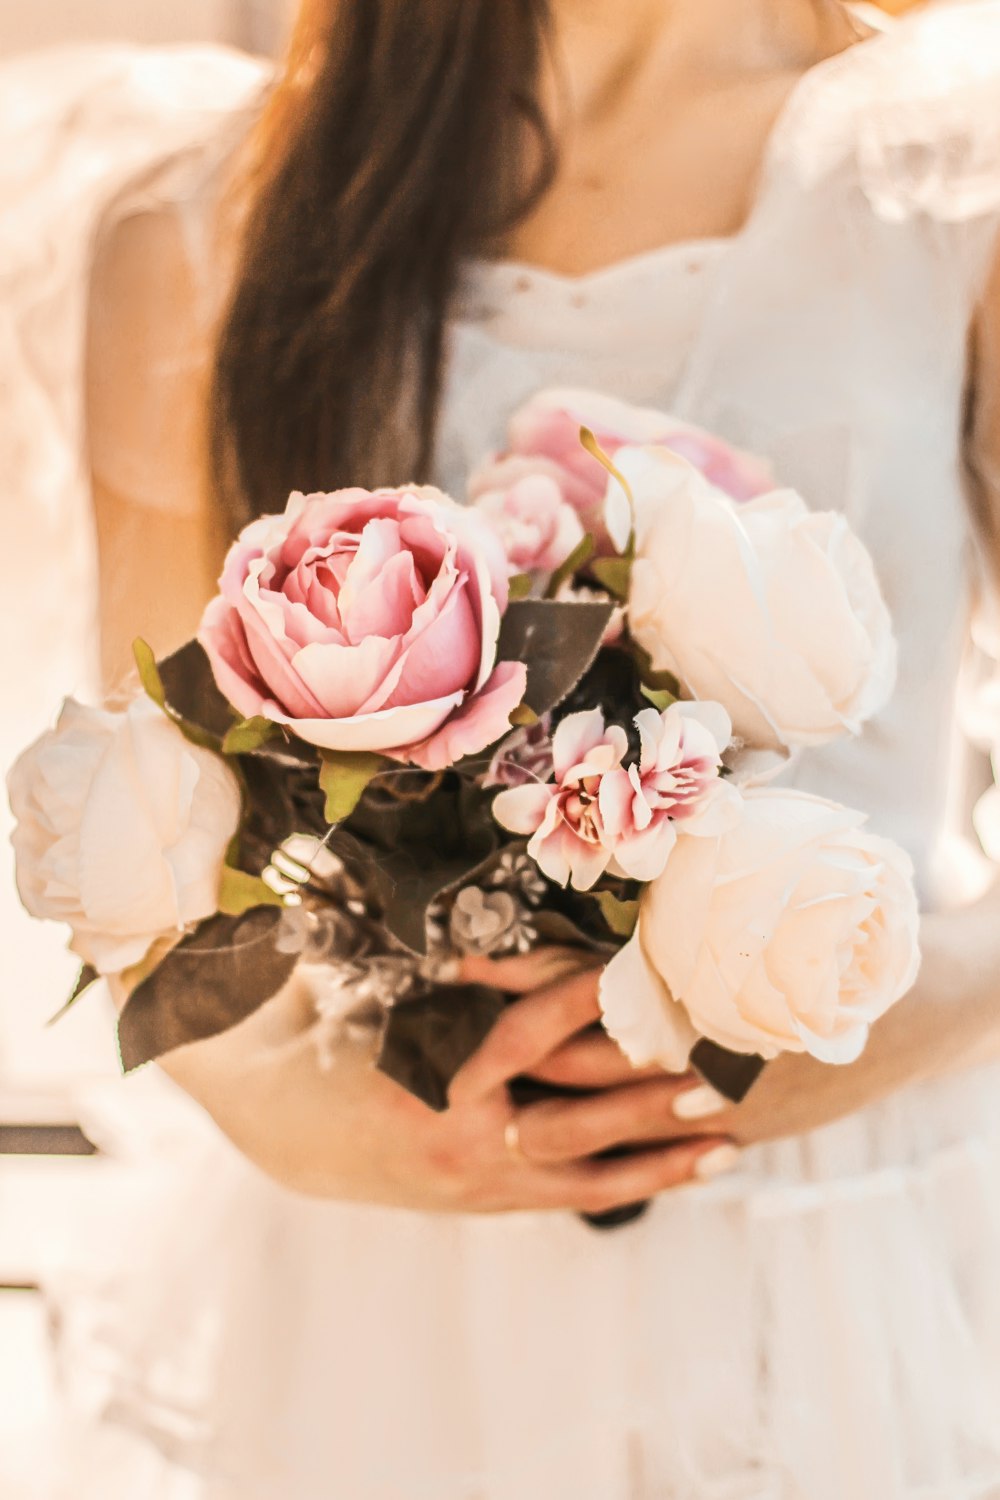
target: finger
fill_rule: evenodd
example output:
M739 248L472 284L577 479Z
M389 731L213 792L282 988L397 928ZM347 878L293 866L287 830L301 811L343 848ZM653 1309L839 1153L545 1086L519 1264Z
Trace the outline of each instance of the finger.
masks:
M596 955L583 949L548 946L535 949L526 954L497 959L471 955L461 959L460 982L495 988L511 994L526 994L550 985L562 978L585 969L601 966L602 960Z
M541 1061L533 1070L532 1076L537 1080L561 1086L583 1089L601 1089L640 1080L662 1078L665 1074L663 1068L655 1064L645 1068L636 1068L611 1038L601 1030L593 1029L576 1036Z
M580 972L516 1001L507 1007L480 1048L458 1073L449 1092L450 1102L458 1104L480 1098L504 1085L514 1078L531 1072L539 1062L557 1049L569 1038L593 1022L599 1015L598 992L599 970L591 969Z
M561 1198L562 1206L589 1215L604 1214L625 1206L643 1202L667 1191L696 1182L710 1180L734 1169L739 1164L740 1152L724 1135L696 1141L689 1141L640 1152L612 1160L587 1162L551 1173L550 1190Z
M658 1079L637 1082L576 1098L549 1099L523 1107L517 1114L520 1148L526 1159L540 1165L563 1164L602 1153L617 1147L687 1138L700 1133L689 1124L678 1119L674 1109L679 1095L690 1086L685 1080L662 1076Z

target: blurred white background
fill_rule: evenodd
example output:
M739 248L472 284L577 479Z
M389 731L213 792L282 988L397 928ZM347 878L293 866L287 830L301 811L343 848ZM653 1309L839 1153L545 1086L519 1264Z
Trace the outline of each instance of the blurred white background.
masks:
M115 1163L105 1158L65 1154L65 1139L38 1128L75 1125L88 1083L116 1073L112 1025L99 996L94 996L54 1029L44 1025L72 984L78 965L64 950L64 935L56 928L31 922L16 906L6 800L0 792L0 1497L4 1500L49 1500L54 1494L59 1434L44 1301L33 1289L50 1257L77 1243L89 1224L103 1217L128 1190ZM280 52L293 0L28 0L0 0L0 62L40 48L103 42L174 43L219 43L262 54ZM0 724L0 760L8 761L17 747Z
M252 51L269 52L279 47L290 5L289 0L33 0L29 5L17 0L4 0L0 8L0 56L68 42L107 40L128 40L153 43L199 40L226 42Z

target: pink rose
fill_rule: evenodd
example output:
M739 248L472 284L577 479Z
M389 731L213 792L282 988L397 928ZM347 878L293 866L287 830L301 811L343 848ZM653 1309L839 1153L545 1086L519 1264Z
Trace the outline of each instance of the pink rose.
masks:
M609 458L626 446L665 446L677 452L734 500L747 500L771 491L776 485L769 465L757 456L735 449L712 434L651 409L639 407L593 391L554 388L538 394L514 414L508 427L508 452L482 466L472 477L469 491L472 498L509 489L531 477L546 477L558 483L563 499L571 505L603 551L612 550L604 524L604 508L609 482L605 469L580 443L580 427L589 428Z
M530 836L528 851L547 877L563 887L569 882L578 890L589 890L604 872L649 882L662 872L677 836L676 822L683 821L687 832L717 835L730 823L730 802L739 795L720 780L721 754L731 736L726 714L714 704L676 704L662 714L651 708L636 716L642 751L637 763L623 765L629 750L628 736L620 724L606 727L600 709L570 715L558 726L552 742L554 781L518 786L499 794L493 805L494 817L512 832Z
M442 769L500 739L525 691L526 667L496 661L500 621L508 601L508 566L503 549L486 521L433 488L368 491L357 489L307 496L293 493L283 516L265 516L247 526L229 552L217 595L205 612L199 634L221 692L240 713L282 723L307 742L331 750L380 752L431 770Z
M564 500L558 483L548 475L536 474L528 476L510 487L485 492L477 499L476 510L490 520L497 532L509 560L511 573L550 573L558 569L584 538L584 530L576 511Z

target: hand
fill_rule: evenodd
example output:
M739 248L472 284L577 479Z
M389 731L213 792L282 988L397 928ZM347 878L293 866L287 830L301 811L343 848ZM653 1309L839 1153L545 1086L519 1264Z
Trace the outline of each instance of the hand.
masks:
M598 993L600 969L589 963L581 969L579 953L567 955L578 970L507 1010L484 1045L456 1079L450 1095L455 1102L486 1095L524 1077L576 1094L525 1105L515 1112L519 1152L533 1164L555 1170L626 1148L637 1165L648 1161L655 1175L658 1157L670 1168L669 1179L622 1202L636 1202L692 1180L708 1178L735 1165L737 1153L723 1131L682 1132L673 1106L698 1083L694 1075L669 1076L659 1066L637 1071L600 1027ZM514 992L531 972L531 959L467 960L465 977L470 981ZM675 1160L662 1147L673 1140ZM693 1137L702 1148L690 1155ZM680 1174L675 1170L681 1161L686 1169Z
M438 1116L377 1071L362 1048L343 1047L331 1072L321 1070L309 997L294 985L229 1033L184 1049L166 1060L167 1071L201 1103L242 1152L281 1184L313 1196L393 1205L429 1211L501 1212L515 1210L569 1210L596 1215L646 1198L687 1181L721 1142L709 1134L687 1143L653 1144L626 1160L592 1161L587 1151L566 1152L558 1162L533 1160L526 1150L511 1150L507 1128L517 1116L506 1088L513 1077L530 1073L544 1077L546 1064L577 1079L605 1077L616 1095L638 1085L623 1082L632 1071L612 1043L577 1035L597 1017L596 971L580 969L580 954L545 949L519 959L469 962L464 980L494 984L524 997L506 1011L491 1035L454 1081L450 1111ZM658 1077L652 1084L661 1094L678 1085ZM628 1131L614 1145L633 1139Z

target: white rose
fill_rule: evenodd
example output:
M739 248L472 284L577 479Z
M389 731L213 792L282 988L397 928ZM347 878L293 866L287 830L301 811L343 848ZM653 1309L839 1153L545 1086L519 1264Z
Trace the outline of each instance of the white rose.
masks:
M780 490L736 506L677 457L660 449L623 449L615 461L632 486L636 503L637 557L633 571L629 618L632 635L649 654L656 669L674 673L694 698L719 701L731 713L735 735L753 747L773 749L826 743L846 731L854 733L889 700L895 683L896 649L889 616L869 554L839 513L811 513L797 493Z
M807 1053L827 1063L851 1063L863 1052L870 1026L912 987L919 969L918 910L910 858L897 846L864 830L864 816L822 799L791 791L757 790L744 794L744 816L716 839L680 837L663 874L645 890L637 933L609 965L602 980L602 1005L607 1028L636 1066L658 1062L672 1071L683 1071L695 1041L703 1036L730 1050L771 1059L783 1053Z
M13 834L20 898L33 916L65 922L74 930L70 948L100 972L113 975L141 961L155 943L216 912L220 881L226 850L240 822L241 800L236 778L217 755L193 745L149 699L139 697L125 712L109 712L66 701L55 730L44 734L16 761L7 782L17 826Z

